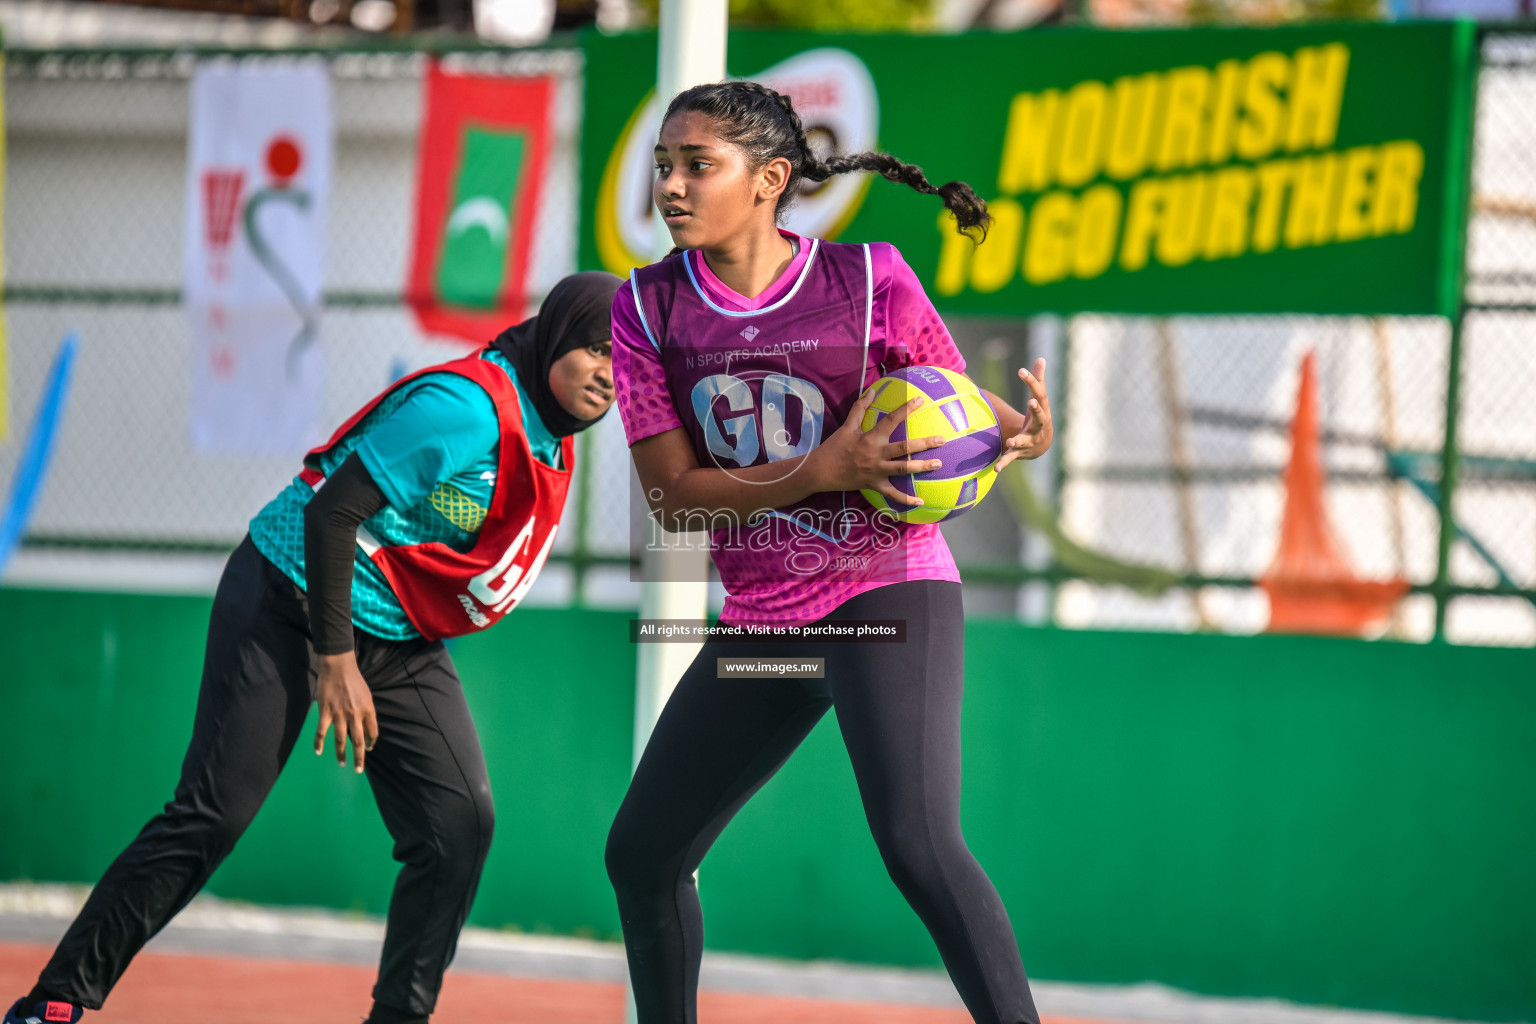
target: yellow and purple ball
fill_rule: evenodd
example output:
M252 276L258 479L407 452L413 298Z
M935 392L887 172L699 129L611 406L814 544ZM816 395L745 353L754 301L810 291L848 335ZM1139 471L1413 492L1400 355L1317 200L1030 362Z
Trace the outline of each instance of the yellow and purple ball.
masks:
M894 428L890 440L895 443L910 437L944 436L944 445L908 456L915 460L940 459L941 467L922 473L893 476L889 479L899 491L922 498L924 505L915 506L893 503L877 491L864 489L860 492L876 509L890 512L903 521L913 523L938 523L958 517L977 505L991 488L997 474L992 467L1004 448L1001 428L992 407L974 383L962 374L932 366L909 366L879 379L870 388L875 397L862 419L862 429L866 431L916 397L925 402Z

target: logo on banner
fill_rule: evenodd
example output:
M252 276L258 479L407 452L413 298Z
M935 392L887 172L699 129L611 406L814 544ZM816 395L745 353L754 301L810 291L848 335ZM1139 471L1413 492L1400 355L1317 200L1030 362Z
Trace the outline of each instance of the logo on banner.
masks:
M875 82L866 64L849 50L821 48L800 53L751 77L791 97L813 151L823 159L830 155L869 151L878 148L879 104ZM655 177L653 150L661 127L662 105L651 92L632 115L611 152L599 187L594 224L599 256L606 270L623 275L634 267L650 264L656 229L652 203L652 185ZM788 228L806 236L835 239L851 221L861 205L870 181L868 175L837 175L824 182L803 181L786 223Z
M267 204L286 204L306 213L312 204L309 191L294 186L293 180L303 165L304 155L300 141L283 134L273 139L265 148L265 167L271 178L271 183L253 195L245 205L244 224L252 254L282 292L301 319L301 328L287 347L285 367L290 377L295 374L299 359L315 339L318 323L318 306L307 299L297 274L281 258L264 234L260 213Z
M291 378L305 349L315 341L319 310L305 295L297 272L284 262L264 230L260 214L269 203L287 204L304 213L309 210L312 195L292 182L305 162L301 142L287 135L278 135L265 145L263 164L270 181L245 199L245 170L239 167L217 166L207 168L202 175L204 237L208 279L223 285L230 277L230 253L238 226L244 228L247 244L260 267L282 293L300 319L300 330L287 344L283 365ZM235 372L239 349L220 337L230 329L230 308L216 297L208 305L207 322L213 343L209 347L209 364L215 375L226 379Z
M323 61L306 59L281 67L245 63L204 62L197 65L191 85L183 249L183 302L193 362L189 425L193 449L199 453L291 455L312 446L320 423L324 360L318 340L324 285L326 219L334 141L330 75Z
M245 171L238 167L211 167L202 173L202 189L208 277L217 282L227 280L229 273L229 251L240 212L240 201L244 186Z
M542 189L543 169L548 151L549 115L554 79L449 75L434 63L426 79L426 111L420 144L415 238L408 294L423 331L482 343L524 315L533 226Z

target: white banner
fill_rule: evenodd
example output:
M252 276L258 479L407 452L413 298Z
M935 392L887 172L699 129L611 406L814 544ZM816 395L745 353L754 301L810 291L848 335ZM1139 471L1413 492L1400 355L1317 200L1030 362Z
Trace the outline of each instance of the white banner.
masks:
M276 68L204 63L198 68L192 83L184 252L184 297L194 359L191 416L191 443L198 452L229 454L299 454L319 441L323 370L318 334L334 131L329 77L322 62L316 61Z

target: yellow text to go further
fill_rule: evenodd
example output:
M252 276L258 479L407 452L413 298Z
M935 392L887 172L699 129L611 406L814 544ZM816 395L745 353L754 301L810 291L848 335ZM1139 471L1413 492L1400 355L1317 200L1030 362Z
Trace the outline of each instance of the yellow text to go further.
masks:
M1070 278L1095 279L1115 265L1132 274L1154 263L1169 267L1275 251L1343 243L1412 231L1416 218L1425 155L1418 142L1406 140L1186 174L1147 178L1127 184L1102 182L1080 192L1063 189L1045 192L1028 205L1012 196L989 201L993 224L980 246L956 232L953 218L946 212L939 221L942 243L935 285L938 295L997 291L1020 278L1032 285L1046 285Z

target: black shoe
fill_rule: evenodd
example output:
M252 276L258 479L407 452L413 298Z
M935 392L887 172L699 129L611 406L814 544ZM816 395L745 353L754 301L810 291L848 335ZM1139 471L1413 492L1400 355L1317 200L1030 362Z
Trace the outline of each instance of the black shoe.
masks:
M24 998L17 1001L5 1015L0 1024L77 1024L84 1016L84 1008L78 1005L66 1002L51 1000L37 1001L29 1014L24 1007L28 1000Z

